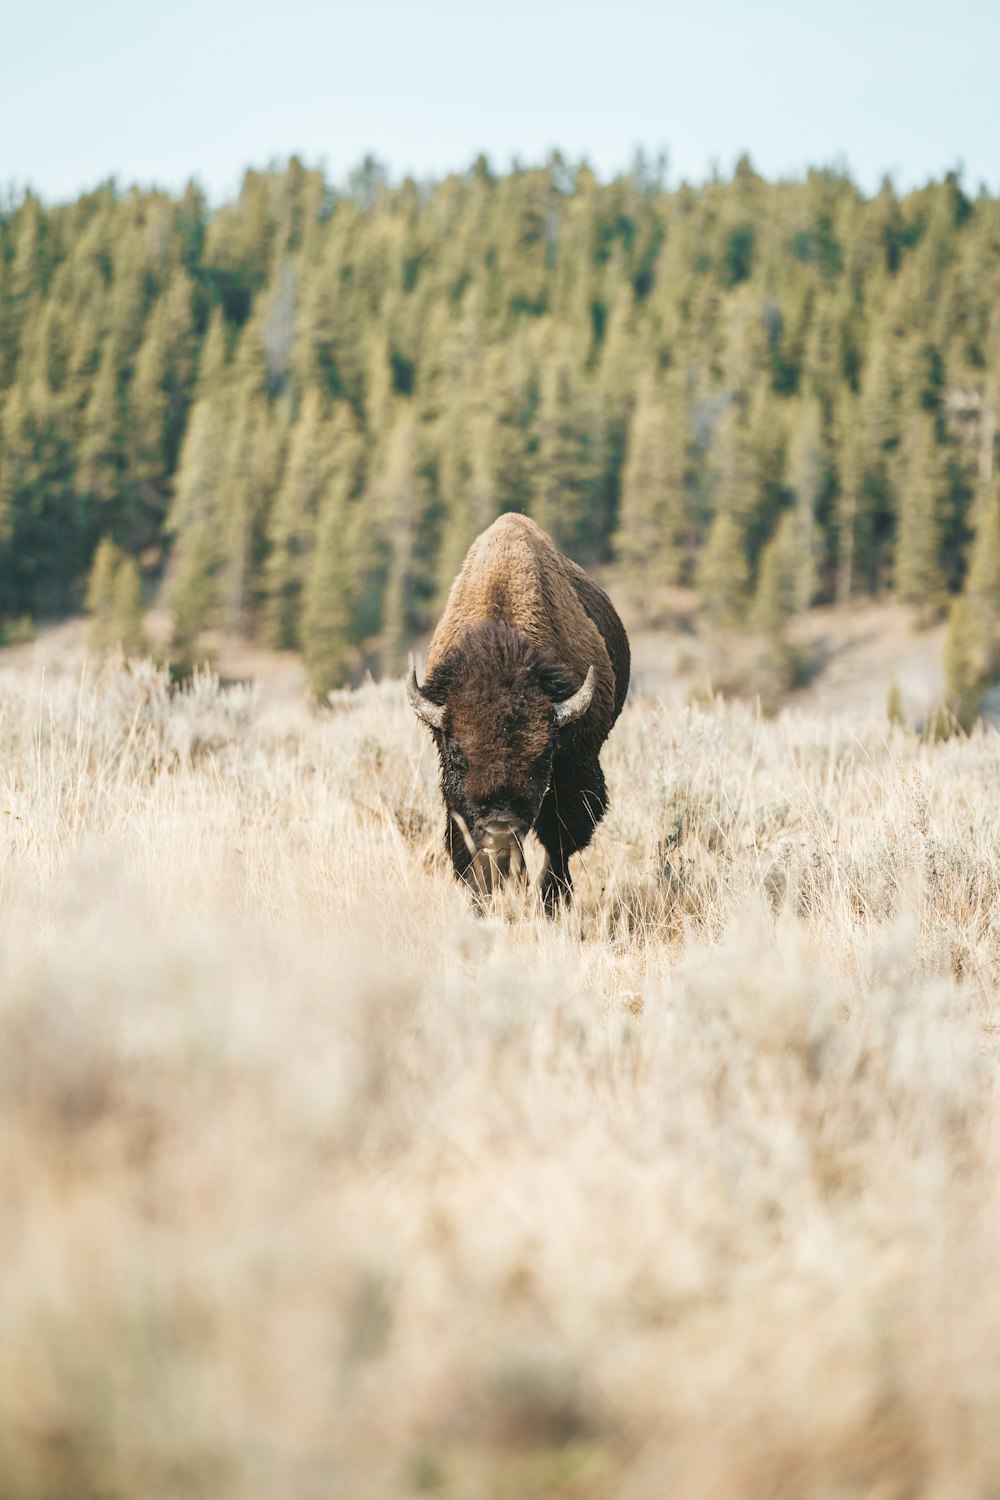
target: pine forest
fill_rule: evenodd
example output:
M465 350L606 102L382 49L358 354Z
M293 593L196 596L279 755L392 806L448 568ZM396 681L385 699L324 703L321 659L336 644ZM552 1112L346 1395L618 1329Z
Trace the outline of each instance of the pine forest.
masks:
M871 198L836 170L769 184L742 158L729 178L670 186L663 164L638 156L629 172L608 183L555 154L544 167L495 173L484 159L436 184L396 183L370 158L338 189L300 162L246 174L236 201L212 208L193 184L181 196L105 185L71 203L47 206L30 192L10 194L0 210L0 618L9 637L32 621L88 608L94 637L141 649L144 602L170 606L173 661L194 662L206 630L236 631L301 652L318 695L371 671L399 672L412 642L430 626L471 538L504 509L526 510L585 566L613 566L618 586L652 625L664 618L676 588L691 589L706 629L745 624L773 640L810 605L891 594L928 620L951 612L949 678L957 707L968 711L995 670L1000 599L1000 516L995 457L1000 365L1000 199L969 193L957 173L900 197L888 182Z

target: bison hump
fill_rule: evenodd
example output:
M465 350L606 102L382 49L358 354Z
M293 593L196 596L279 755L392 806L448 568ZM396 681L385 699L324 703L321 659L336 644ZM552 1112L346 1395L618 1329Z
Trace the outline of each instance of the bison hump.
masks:
M603 740L618 714L628 686L628 644L623 627L606 594L586 573L559 552L549 536L527 516L508 512L474 540L451 590L428 651L427 670L431 673L471 627L489 620L500 621L525 634L542 653L566 666L577 687L582 683L590 666L594 667L596 682L593 704L576 732Z

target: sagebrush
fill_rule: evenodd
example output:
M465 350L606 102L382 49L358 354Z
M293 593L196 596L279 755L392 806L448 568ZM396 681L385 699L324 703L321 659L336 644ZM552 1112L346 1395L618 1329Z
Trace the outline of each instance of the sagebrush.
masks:
M1000 938L995 733L927 745L900 727L787 713L767 723L740 705L669 711L639 699L628 706L607 747L612 810L580 864L574 910L552 922L533 909L478 918L444 866L434 754L395 682L340 698L326 717L275 709L206 675L180 694L154 668L115 662L97 676L0 675L0 1493L8 1500L486 1497L988 1496L1000 1485L1000 1137L996 1088Z

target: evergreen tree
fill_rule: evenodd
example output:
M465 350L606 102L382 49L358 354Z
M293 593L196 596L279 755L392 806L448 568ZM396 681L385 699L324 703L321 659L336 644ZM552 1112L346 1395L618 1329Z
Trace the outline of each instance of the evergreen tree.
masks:
M370 498L377 504L388 553L388 565L383 602L380 642L383 670L390 674L401 671L405 661L407 639L412 626L412 614L417 584L415 545L421 505L420 483L417 465L417 437L415 419L410 411L402 410L394 423L383 470L377 481L376 493Z
M173 651L176 659L190 664L199 633L214 622L219 599L218 579L222 554L221 526L217 512L217 497L222 481L224 457L223 438L226 409L223 399L205 396L195 404L182 448L175 492L168 523L174 539L169 597L174 613Z
M846 466L853 465L852 484L845 497L853 501L853 583L862 583L869 592L877 593L892 581L892 554L897 512L897 495L894 480L894 458L900 439L902 393L893 338L888 327L877 327L871 335L860 400L852 405L855 428L849 439L855 451L845 455Z
M579 555L593 538L590 510L600 469L600 434L590 416L575 372L577 367L567 339L552 351L544 344L540 350L539 393L536 420L536 447L532 465L533 477L530 511L538 523L552 536L558 546Z
M215 308L210 318L199 361L195 394L197 399L204 400L217 397L224 380L228 357L228 332L226 323L220 308Z
M442 605L452 582L473 539L494 520L500 509L499 468L500 422L485 393L477 390L440 424L437 475L440 504L442 509L441 536L435 569L437 602Z
M686 489L689 433L688 403L683 377L673 370L659 382L648 371L640 381L629 425L620 504L617 550L639 595L655 608L657 588L680 580L688 517Z
M86 605L89 618L88 631L88 646L92 652L103 652L115 645L114 602L115 579L121 555L120 551L109 536L101 541L96 549L87 588Z
M307 569L319 497L328 483L331 458L321 395L314 389L306 393L291 439L283 481L275 499L267 527L269 550L265 571L266 586L265 635L272 646L293 647L299 643L299 620L302 588Z
M341 488L331 485L321 505L316 528L316 538L304 591L302 627L303 655L311 692L318 698L341 686L347 678L353 633L351 556L346 504Z
M119 497L122 480L122 438L116 351L111 345L106 345L92 388L92 393L85 412L83 430L78 452L76 484L79 491L110 507ZM113 525L117 518L111 510Z
M899 524L896 551L896 589L901 601L916 604L925 617L939 609L945 593L943 571L940 558L940 511L941 469L933 424L927 415L912 417L905 437L899 504Z
M951 602L944 655L947 699L949 706L960 724L968 729L977 716L984 691L1000 674L1000 497L993 486L980 507L980 519L973 545L969 571L963 593Z
M26 389L16 384L5 398L0 443L0 614L20 615L64 609L72 596L72 586L87 533L87 512L74 501L71 484L71 461L55 398L41 380Z
M257 607L265 593L266 526L268 505L278 485L282 453L282 436L266 398L256 389L254 382L244 382L233 391L229 407L229 429L222 472L213 501L219 560L219 598L224 629L237 632L253 627Z
M125 653L132 656L141 655L148 649L144 626L144 604L140 572L136 560L127 554L121 560L114 580L113 611L119 640Z
M204 631L216 622L218 605L218 578L215 554L207 523L199 520L185 537L185 545L176 570L170 596L173 613L173 626L171 638L171 658L175 668L184 674L197 664L199 639Z
M156 544L161 534L167 503L166 490L167 468L165 446L169 399L167 390L168 358L163 322L156 317L140 350L133 379L129 388L124 434L123 479L128 498L121 525L136 549Z
M855 584L855 557L858 523L858 499L862 481L863 465L856 396L844 395L838 412L839 488L836 510L836 599L842 607L850 603Z
M187 272L175 269L157 309L158 336L162 340L165 356L164 388L166 396L165 426L163 436L164 472L168 479L175 469L189 410L194 394L193 388L197 349L196 305L198 293Z
M807 609L812 602L815 586L818 523L817 512L823 485L822 417L819 402L806 398L793 408L787 460L787 482L795 498L795 551L798 561L796 574L795 607L797 612Z
M719 511L713 520L706 543L700 555L697 574L697 586L700 605L706 619L713 626L737 626L745 614L749 576L744 535L736 519L726 511Z
M803 536L796 511L788 510L780 518L774 534L762 551L752 617L753 626L760 634L774 641L782 639L786 623L802 611L804 593L802 579L809 571L809 558L803 544Z
M709 475L713 508L716 513L722 513L739 522L744 539L747 528L756 522L759 508L758 469L749 431L738 403L726 401L711 434L709 450Z
M134 559L125 553L106 537L99 544L95 552L87 589L86 604L88 615L88 644L91 651L101 653L119 645L128 655L138 655L146 649L143 600L139 569Z

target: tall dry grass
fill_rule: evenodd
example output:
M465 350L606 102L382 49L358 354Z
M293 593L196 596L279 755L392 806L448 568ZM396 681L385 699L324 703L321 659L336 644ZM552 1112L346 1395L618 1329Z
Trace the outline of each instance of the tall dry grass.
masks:
M929 748L897 728L791 715L761 723L744 707L669 712L639 701L627 709L605 756L614 808L578 867L578 905L565 919L474 917L436 854L441 817L431 745L394 685L362 691L323 720L265 713L251 694L204 679L176 698L151 668L117 665L97 677L0 677L0 1494L4 1500L381 1500L424 1495L476 1500L995 1495L1000 1487L1000 1143L996 1086L1000 940L997 739L991 732Z

